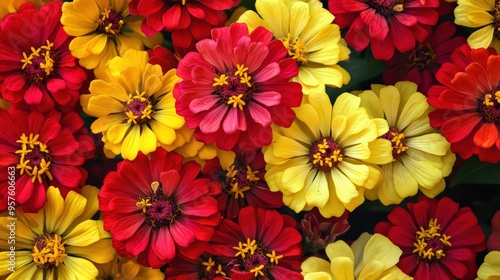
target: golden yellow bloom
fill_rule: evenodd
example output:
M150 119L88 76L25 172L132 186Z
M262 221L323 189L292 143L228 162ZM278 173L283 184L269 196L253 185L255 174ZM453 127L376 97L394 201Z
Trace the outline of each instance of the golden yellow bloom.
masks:
M50 187L47 191L47 201L44 207L37 213L25 213L20 209L16 209L15 232L15 244L9 243L7 239L10 235L10 228L5 226L0 228L0 277L8 275L7 279L94 279L99 272L93 263L105 263L111 261L115 254L111 241L111 235L104 231L102 221L90 220L98 210L97 188L90 186L84 186L81 195L73 191L69 192L64 200L58 188ZM15 272L9 271L10 246L15 246ZM3 212L0 222L8 226L12 217Z
M381 137L391 143L393 161L381 166L383 171L384 179L380 185L366 192L366 197L370 199L379 199L384 204L399 204L404 198L416 195L419 189L427 196L432 198L444 190L445 186L444 177L450 174L456 158L451 151L449 142L440 134L430 126L428 114L432 109L428 104L425 96L417 91L417 85L411 82L403 81L395 84L396 86L372 85L372 90L366 90L360 94L362 107L366 108L370 116L376 118L385 118L389 125L389 131Z
M144 50L144 45L151 49L155 46L161 44L163 39L161 34L159 33L149 38L141 31L141 23L145 17L131 16L128 9L129 0L73 0L75 1L63 3L61 21L67 34L75 37L70 43L69 48L74 56L80 59L80 64L87 69L94 69L100 65L103 66L111 59L129 49Z
M477 276L476 280L499 280L500 278L500 251L490 251L486 256L477 273L478 277Z
M322 7L322 2L315 0L306 1L302 0L257 0L255 6L258 14L253 11L247 11L237 21L246 23L251 31L257 27L262 26L271 31L275 37L283 42L288 51L288 55L296 60L299 67L299 75L292 80L302 84L304 94L308 94L313 90L324 90L324 85L340 87L350 81L350 74L336 63L349 59L350 51L341 36L338 25L332 24L334 17L330 12Z
M282 191L284 204L297 212L317 207L324 217L339 216L347 209L351 211L364 202L364 194L365 190L374 188L379 182L381 171L377 164L386 164L392 160L391 152L392 148L389 142L378 137L388 132L387 122L383 119L374 119L370 118L365 108L360 108L360 98L350 93L345 93L339 96L332 107L328 97L324 92L310 92L309 97L309 104L304 104L295 110L297 117L289 128L273 127L273 140L271 145L263 148L267 171L265 177L271 191Z
M21 5L28 2L32 2L35 6L37 9L41 6L45 4L48 0L2 0L0 3L0 19L1 19L6 15L10 13L16 13Z
M378 234L370 235L372 234L364 233L349 247L345 242L340 240L329 244L325 250L330 262L317 257L310 257L303 262L301 266L302 272L305 280L383 280L389 279L394 280L409 280L413 278L405 274L396 266L402 253L401 249L395 245L385 236Z
M110 279L119 280L141 280L145 279L152 280L163 280L165 277L164 273L158 269L154 269L150 267L145 267L139 264L135 260L122 257L116 254L113 260L107 263L101 264L96 264L99 273L95 280L106 280Z

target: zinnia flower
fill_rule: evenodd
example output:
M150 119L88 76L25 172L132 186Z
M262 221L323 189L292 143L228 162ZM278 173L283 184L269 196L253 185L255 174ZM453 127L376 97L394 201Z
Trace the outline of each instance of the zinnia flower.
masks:
M500 251L500 210L497 210L493 216L491 220L491 231L486 244L488 251Z
M8 15L1 21L0 36L0 59L2 63L0 69L0 93L7 102L28 104L35 110L46 112L53 109L55 105L72 108L77 104L79 97L79 90L87 77L84 69L80 67L68 48L71 39L64 31L60 22L62 2L53 1L36 10L33 3L22 4L18 13Z
M195 138L205 143L215 142L218 148L230 151L237 143L240 148L248 150L257 148L270 144L272 136L271 123L288 127L296 116L291 107L300 106L302 96L300 84L288 81L297 74L297 66L294 60L286 57L287 52L280 40L272 40L272 34L261 26L249 34L246 24L234 23L229 27L217 28L212 31L212 39L204 39L196 44L198 52L192 52L185 56L179 63L177 74L183 80L174 87L174 96L177 100L175 104L178 114L185 117L187 126L195 131Z
M274 37L282 41L287 48L288 56L294 58L299 68L299 75L292 80L301 83L305 95L314 90L324 90L324 84L341 88L350 81L350 74L336 63L349 59L350 52L340 34L339 26L332 23L334 16L322 7L321 1L256 0L255 5L258 14L253 11L246 11L237 21L246 23L251 31L261 25L272 32Z
M357 240L352 243L351 247L341 240L328 244L326 251L329 261L316 257L310 257L303 262L301 266L302 272L305 280L313 280L317 279L332 280L365 280L369 279L376 280L388 279L397 280L413 279L403 273L396 265L401 255L402 251L383 235L377 234L372 235L364 232Z
M300 259L302 252L301 241L302 237L296 228L296 222L292 217L282 214L275 210L267 210L250 206L241 209L236 223L229 219L223 219L218 227L210 243L210 253L217 256L232 258L230 274L250 274L257 279L296 279L302 278L298 270L300 263Z
M442 65L436 76L441 85L432 86L428 93L428 103L437 109L429 114L431 127L438 128L451 144L451 150L466 159L477 153L481 161L495 163L500 160L500 145L498 127L500 120L500 88L500 55L495 54L494 49L484 49L470 50L469 46L466 44L452 53L451 62Z
M445 189L445 177L449 175L455 162L455 156L450 150L450 145L445 138L430 126L428 114L432 109L428 104L425 96L417 90L417 85L411 82L403 81L395 84L395 86L372 85L372 90L363 91L360 95L362 107L366 108L371 117L384 118L388 121L389 131L381 137L391 142L393 162L381 166L384 176L382 183L366 193L367 197L371 199L380 199L384 205L400 203L404 198L416 195L419 189L429 197L434 197Z
M220 215L217 208L217 201L211 196L220 192L220 186L215 182L207 178L196 179L201 168L198 164L192 161L182 164L182 157L175 153L167 153L164 149L160 148L148 156L140 153L134 161L125 160L119 164L117 172L109 172L99 195L99 205L104 222L104 228L112 234L114 246L120 255L129 258L137 256L137 262L142 265L158 268L168 263L179 254L194 260L201 255L206 248L205 246L213 235L215 227L220 222Z
M283 205L281 193L271 192L264 179L266 164L262 152L259 150L242 151L237 149L236 154L236 159L230 166L222 167L218 158L214 158L206 163L202 170L202 173L219 182L222 187L222 193L216 197L219 204L219 209L224 217L232 219L237 217L241 208L250 205L266 209L280 208Z
M495 48L497 52L500 52L500 2L495 0L458 0L457 2L458 6L454 9L455 23L458 25L477 29L468 37L467 41L471 48L475 49L480 48L486 48L491 47Z
M428 198L422 195L417 203L407 203L407 209L398 206L391 211L388 216L388 222L380 222L375 228L375 232L386 236L403 251L398 267L404 272L418 280L438 279L442 280L451 279L474 279L476 269L475 258L476 253L485 249L485 236L474 214L470 208L466 207L459 208L459 204L446 197L439 200Z
M98 271L94 263L107 263L113 258L115 251L112 246L110 235L103 230L101 221L91 220L98 210L97 194L99 190L95 187L85 186L82 190L82 196L71 190L64 200L57 188L51 187L47 190L47 202L43 209L35 213L28 214L20 209L16 209L16 219L13 223L13 217L3 215L0 220L5 226L14 223L14 229L4 226L0 227L0 260L2 264L0 268L0 277L5 276L9 279L74 279L91 280L96 279ZM8 266L12 252L15 254L14 272L10 271ZM15 230L15 245L7 237L12 236L10 230ZM13 247L15 247L15 251L8 251Z
M346 42L356 50L361 51L365 49L370 45L375 58L379 60L389 60L393 55L395 49L403 53L414 49L417 41L423 43L427 38L429 34L429 30L424 27L429 26L433 26L438 22L439 15L436 9L440 4L440 0L429 0L425 1L417 0L394 0L390 1L372 0L329 0L329 9L335 16L335 23L342 28L349 27L345 37Z
M422 43L418 43L414 49L403 54L397 53L388 61L383 62L390 67L385 71L382 76L384 83L393 84L405 80L413 82L418 85L418 91L426 95L429 89L432 85L437 84L436 74L442 64L450 61L450 56L452 51L463 45L466 41L465 37L459 36L455 36L456 26L453 22L447 21L437 26L426 41Z
M175 100L171 92L174 86L179 80L175 73L175 68L163 75L160 65L148 64L148 54L144 51L129 50L121 57L116 57L109 62L108 69L101 68L96 73L96 79L90 83L90 94L81 95L81 103L84 113L98 118L91 125L92 133L103 133L104 148L110 151L116 155L121 154L123 158L133 160L140 151L147 154L156 150L157 146L170 145L176 140L176 130L181 128L184 124L184 119L177 114L174 107Z
M500 279L500 251L490 251L486 256L477 273L478 277L476 280L491 280Z
M87 175L86 171L80 167L85 161L84 153L91 155L95 148L92 141L83 139L83 143L76 139L77 133L73 128L83 127L83 122L77 113L71 113L63 117L58 113L54 111L45 115L35 111L27 112L10 108L8 112L0 108L0 122L4 126L0 133L0 164L1 168L0 187L3 194L7 194L8 184L7 168L15 167L16 189L16 205L22 206L24 212L37 212L44 204L46 200L46 189L50 186L61 188L61 192L64 197L70 190L84 185ZM7 208L7 195L1 195L0 211Z
M144 17L132 16L129 13L129 0L75 0L63 4L60 20L64 27L64 29L69 35L74 37L69 46L72 54L79 59L79 64L88 69L94 69L100 65L105 66L108 61L129 49L144 50L144 45L151 49L156 45L160 45L163 39L161 34L159 33L149 38L142 33L140 25Z
M125 280L146 280L144 279L153 280L161 280L165 279L165 274L158 269L155 269L138 264L135 260L122 257L120 257L117 253L112 261L101 264L96 264L96 268L97 268L99 272L95 280L106 280L110 279Z
M283 192L283 202L296 212L318 207L320 212L324 217L341 216L347 208L351 212L364 201L364 193L366 189L372 189L379 182L381 171L376 164L385 164L392 161L392 148L391 143L383 139L376 139L388 132L388 126L386 121L382 119L371 119L365 108L360 107L360 98L349 93L340 94L332 107L327 94L318 92L309 94L309 104L304 104L296 110L297 118L289 128L274 128L273 143L263 148L267 171L265 178L271 190Z

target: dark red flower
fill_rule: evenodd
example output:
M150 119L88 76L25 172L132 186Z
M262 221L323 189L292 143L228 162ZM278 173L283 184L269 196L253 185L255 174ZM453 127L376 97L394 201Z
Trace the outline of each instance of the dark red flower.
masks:
M275 279L302 279L300 269L302 250L301 241L302 237L296 228L296 221L291 217L274 210L268 210L248 206L240 210L237 224L229 219L223 219L221 223L217 228L210 244L210 251L211 255L233 258L229 263L231 267L229 275L249 275L261 279L267 279L271 277Z
M394 84L399 81L406 80L414 82L418 85L418 89L421 93L426 94L431 86L438 83L435 76L442 63L449 62L451 53L466 42L466 38L461 36L454 37L456 29L456 25L453 22L447 21L441 24L434 30L426 41L422 43L418 43L414 50L402 54L398 52L388 61L383 62L390 67L382 74L383 81L387 84Z
M166 276L166 280L179 280L200 279L205 280L228 279L227 276L229 274L228 267L229 258L215 256L205 253L195 261L182 258L177 258L172 261L165 271Z
M177 75L184 80L176 84L173 91L176 102L177 113L185 118L187 127L195 130L194 136L199 142L210 143L215 142L217 147L224 150L230 150L237 145L244 150L256 149L271 143L272 139L271 123L288 128L295 118L295 112L290 108L300 106L302 98L301 84L288 81L299 73L294 58L287 58L288 52L281 41L273 39L273 34L262 27L258 27L249 34L246 24L234 23L229 27L217 28L212 30L212 39L206 39L197 43L196 47L198 51L189 53L178 64Z
M439 15L436 9L440 4L439 0L426 0L428 1L417 0L329 0L328 5L331 12L335 17L335 23L342 28L349 27L345 37L346 42L358 51L364 50L370 43L374 58L381 60L388 60L393 56L395 48L402 53L415 49L416 41L423 43L428 36L428 31L423 27L436 25Z
M459 279L466 280L475 278L477 269L475 262L476 253L485 249L485 236L474 214L470 208L466 207L459 208L459 204L446 197L439 200L421 196L417 203L407 203L407 209L396 207L388 215L388 222L380 222L375 228L375 233L380 233L386 236L403 251L398 266L402 271L418 280L438 279L443 280L450 280Z
M149 61L147 61L151 64L159 64L162 68L163 73L165 74L170 70L174 68L177 68L179 61L178 57L175 55L168 49L162 46L157 46L152 50L148 50L149 56Z
M63 116L55 111L44 114L35 111L31 112L19 110L12 107L7 111L0 108L0 122L4 128L0 132L0 188L1 192L0 197L1 202L0 211L7 208L8 170L15 169L16 195L16 204L21 206L25 212L37 212L44 204L46 200L46 189L50 186L58 187L64 198L70 190L79 191L78 186L83 186L87 177L87 172L81 166L87 158L92 157L95 151L95 146L89 137L82 133L83 122L79 115L73 112Z
M500 251L500 210L497 210L494 215L491 221L491 232L487 240L487 250L490 251Z
M113 245L121 256L128 257L136 257L139 264L158 268L173 260L179 254L190 259L196 259L205 251L207 243L212 237L215 227L220 222L220 215L217 208L217 201L211 196L220 192L220 186L208 178L197 178L201 166L192 160L182 165L183 157L173 152L168 153L160 147L148 157L141 152L134 161L125 160L119 163L117 172L110 172L106 177L99 195L99 205L104 222L104 229L110 232L113 237Z
M500 139L499 135L500 113L500 55L497 55L494 49L479 49L471 50L467 43L451 54L451 62L443 64L435 76L442 85L432 86L428 92L428 103L437 109L429 114L431 127L440 129L443 135L451 144L451 150L466 159L476 153L481 161L495 163L500 160Z
M236 148L236 157L234 162L231 166L224 168L220 165L219 159L215 158L207 162L203 168L202 173L219 182L222 187L222 193L216 197L219 205L219 209L224 217L232 219L237 217L241 208L251 205L266 209L272 209L281 207L283 205L281 192L271 192L264 179L266 162L264 160L264 156L260 150L243 151Z
M52 0L37 10L31 1L20 6L19 12L7 15L0 24L0 66L0 90L2 98L13 103L24 103L31 105L32 109L44 112L51 110L56 105L73 108L79 100L79 91L87 76L85 70L79 66L78 62L71 54L68 47L71 39L65 32L60 22L62 2Z

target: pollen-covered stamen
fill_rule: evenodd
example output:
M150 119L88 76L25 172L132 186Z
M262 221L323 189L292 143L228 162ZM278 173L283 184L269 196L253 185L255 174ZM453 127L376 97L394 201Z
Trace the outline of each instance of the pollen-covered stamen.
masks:
M29 84L39 84L46 81L49 77L53 76L58 57L57 53L53 49L53 43L46 39L46 45L37 48L31 47L31 52L29 55L25 52L23 52L23 59L20 60L23 64L21 68L22 72L25 76Z
M324 171L328 171L342 161L344 157L344 152L343 148L339 145L330 137L323 137L316 141L311 145L310 152L310 159L314 167L320 170Z
M110 37L114 37L122 33L122 32L125 27L126 23L121 14L120 14L114 10L108 9L102 12L97 22L97 31L105 34Z
M411 69L417 67L420 69L427 69L431 67L434 63L436 58L436 55L429 43L428 43L420 45L416 50L414 50L410 56L410 64L409 68Z
M289 33L286 38L281 38L280 40L282 41L288 52L288 56L296 60L297 64L300 65L305 65L307 62L307 58L308 52L307 48L304 43L303 43L299 37L293 39L291 34Z
M135 94L129 94L129 99L126 104L123 112L124 118L124 122L136 124L143 124L147 122L152 119L153 112L153 105L149 99L145 97L145 92L141 92L138 90L136 90Z
M169 225L175 221L182 213L180 208L173 197L169 197L163 194L162 186L156 181L151 183L151 188L152 192L150 196L146 197L138 197L136 202L136 206L145 214L146 218L145 222L153 228L165 226Z
M369 6L376 10L376 12L385 16L389 16L395 14L395 13L399 13L404 11L404 0L369 0L368 2Z
M57 234L50 233L45 233L44 235L38 236L33 247L31 256L33 257L33 261L40 267L44 269L47 269L59 266L64 260L67 255L65 252L65 248L64 246L66 242Z
M405 139L405 134L397 129L396 127L392 126L387 133L382 136L381 137L390 141L391 141L392 146L393 150L392 151L393 159L396 159L402 156L409 148L410 147L406 146Z
M479 111L481 114L484 120L488 122L500 123L500 90L495 91L497 92L491 93L487 93L482 100L479 105Z
M38 140L39 134L30 133L29 138L24 132L19 139L15 142L21 144L20 149L14 152L20 157L19 162L15 167L20 170L20 175L27 174L31 177L31 181L34 182L42 183L45 178L53 181L53 177L50 171L51 162L51 158L46 144Z
M418 253L418 261L435 261L440 259L446 256L445 252L447 248L452 246L450 239L452 237L445 234L441 234L441 225L438 223L436 218L429 220L428 226L427 230L422 227L416 232L416 242L412 245L416 246L412 253Z
M225 272L223 270L222 264L221 264L209 257L209 259L203 262L202 263L202 271L200 271L200 279L214 279L217 275L226 276L227 276Z
M252 96L253 89L253 85L252 76L248 72L249 69L243 64L237 64L237 69L232 73L222 73L218 76L213 79L213 85L215 89L214 93L220 96L220 102L229 106L233 108L237 108L243 110L244 106L249 102Z
M260 178L256 176L259 172L258 170L252 170L250 166L246 165L247 166L232 164L226 171L225 177L221 181L223 188L223 192L227 193L235 199L243 198L245 197L244 193L252 188L260 179Z
M246 242L239 242L238 246L234 246L233 249L236 250L235 257L240 257L242 261L242 267L248 272L254 273L254 277L263 276L267 276L268 269L274 265L278 265L279 259L283 258L283 255L277 255L275 251L273 250L270 251L260 244L254 239L247 238Z

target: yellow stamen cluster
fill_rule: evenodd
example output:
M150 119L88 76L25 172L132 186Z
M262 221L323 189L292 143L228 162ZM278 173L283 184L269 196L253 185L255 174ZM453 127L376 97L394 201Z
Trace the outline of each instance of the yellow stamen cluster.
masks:
M210 270L216 266L217 266L217 269L215 270L215 274L218 275L226 276L226 274L222 269L222 265L220 264L216 264L216 262L210 257L207 261L203 262L202 263L203 266L205 266L205 270L208 272L210 272Z
M483 102L483 104L489 107L493 106L496 104L492 101L496 101L497 104L500 103L500 91L496 91L494 94L494 98L493 95L489 93L485 94L485 98Z
M256 253L262 254L266 250L258 245L255 239L251 240L247 237L246 243L239 242L237 246L233 247L237 252L235 253L235 257L242 256L240 257L244 260L249 258ZM270 253L266 253L265 256L267 257L270 264L278 264L279 259L283 258L283 255L276 255L276 253L273 249ZM261 276L265 276L264 269L265 268L264 264L260 264L249 271L249 272L254 273L254 277Z
M449 240L452 237L445 234L441 234L440 231L441 227L437 222L436 218L429 221L427 230L420 226L420 230L416 232L416 242L412 245L416 246L412 253L418 253L419 259L422 260L426 259L431 261L434 260L438 260L445 256L443 248L436 250L432 247L428 247L428 242L432 239L437 238L442 244L444 249L446 247L451 247L452 245Z
M66 241L63 241L61 237L57 234L46 234L34 245L32 254L30 254L33 258L34 262L40 267L45 268L56 267L60 264L63 263L66 256L65 249L64 244L65 246ZM43 248L39 250L39 244L42 244Z
M141 208L143 213L146 213L148 208L152 206L151 199L150 197L142 198L144 197L139 197L137 203L136 201L136 206L139 208ZM154 194L158 190L159 184L157 181L153 181L155 182L152 182L150 187Z
M51 160L46 160L45 155L49 154L47 147L47 145L43 143L38 140L39 134L34 135L33 133L30 133L29 137L23 133L20 138L20 139L15 142L21 144L21 149L14 152L20 156L19 164L15 167L20 170L20 175L23 175L25 173L31 176L31 181L35 182L36 179L39 183L42 183L42 175L46 175L50 180L54 180L50 170ZM38 151L42 157L37 165L33 166L31 160L25 157L35 151Z
M303 65L307 63L307 54L308 56L307 48L304 43L303 43L299 37L292 39L292 35L289 33L286 38L282 38L280 39L283 43L287 50L289 56L295 59L298 64Z
M405 139L405 134L401 132L393 131L391 131L391 133L392 137L390 141L392 142L393 149L396 154L399 155L403 153L408 150L409 147L405 145L404 141Z
M234 164L232 165L227 170L226 176L230 181L231 188L229 191L230 194L233 194L234 198L234 199L238 199L239 197L244 198L244 192L249 190L252 188L249 186L240 186L235 177L238 172L238 168L237 170ZM248 181L253 182L258 181L259 179L256 175L259 171L257 170L253 171L250 166L247 165L246 178Z
M230 96L227 102L228 105L233 105L233 109L234 108L238 107L240 110L243 110L243 106L247 104L246 103L242 98L243 98L243 94L241 92L241 94Z
M343 159L343 154L342 154L340 149L335 149L332 154L328 158L323 156L327 153L327 149L330 148L326 140L324 138L322 142L317 144L318 153L317 151L313 156L313 165L317 165L318 163L320 167L322 167L327 166L331 168L335 164L342 161Z
M403 12L404 10L404 4L400 3L401 4L397 4L393 7L393 11L397 12L400 13L398 12Z
M223 73L218 77L216 77L215 76L213 85L214 87L219 86L228 85L228 78L230 77Z
M105 22L109 19L111 11L110 9L106 9L105 11L101 13L101 16L98 21L98 25L104 26L104 30L108 35L115 36L121 33L122 30L124 25L125 25L125 21L121 18L118 22L118 26L117 27L113 27L113 23L109 23L105 26Z
M44 62L41 62L39 65L41 69L44 69L46 76L49 76L54 69L54 60L51 56L51 50L54 44L47 40L46 41L46 45L38 48L31 47L31 53L29 56L23 51L23 59L21 59L22 64L22 70L26 69L27 66L33 64L33 59L37 57L43 58Z
M144 97L146 93L143 91L141 92L137 89L134 95L133 94L129 94L129 98L127 102L127 107L124 113L125 113L125 120L129 123L138 124L139 122L143 122L152 118L152 114L154 113L153 108L153 106L148 99ZM130 106L132 102L137 101L138 101L147 104L145 108L141 111L141 115L139 116L132 111L128 106Z

